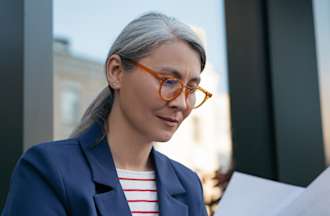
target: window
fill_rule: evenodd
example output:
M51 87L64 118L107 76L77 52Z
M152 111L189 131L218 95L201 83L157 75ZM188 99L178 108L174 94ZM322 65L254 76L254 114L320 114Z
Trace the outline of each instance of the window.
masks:
M61 104L60 102L61 110L61 122L65 125L72 126L76 124L79 120L80 116L80 97L79 90L76 86L71 84L71 85L66 84L66 86L62 88L61 93Z

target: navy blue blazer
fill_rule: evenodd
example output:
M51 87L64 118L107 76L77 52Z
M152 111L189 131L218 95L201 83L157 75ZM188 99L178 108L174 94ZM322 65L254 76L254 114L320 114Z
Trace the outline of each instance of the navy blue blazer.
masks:
M57 216L61 215L94 216L98 215L115 216L127 216L131 215L124 193L119 182L112 156L106 138L103 134L101 124L95 123L81 135L76 138L36 145L31 148L21 157L16 166L11 179L9 191L2 216ZM160 212L160 216L207 216L203 200L202 188L198 177L194 172L153 149L151 155L153 160L157 178L157 184Z

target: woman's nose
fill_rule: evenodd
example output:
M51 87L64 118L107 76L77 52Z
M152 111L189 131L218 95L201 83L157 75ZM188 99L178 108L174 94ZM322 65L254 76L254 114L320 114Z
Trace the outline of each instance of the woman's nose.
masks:
M170 101L169 102L169 106L173 108L177 108L178 109L183 110L187 109L189 105L188 104L186 99L186 95L184 89L176 98Z

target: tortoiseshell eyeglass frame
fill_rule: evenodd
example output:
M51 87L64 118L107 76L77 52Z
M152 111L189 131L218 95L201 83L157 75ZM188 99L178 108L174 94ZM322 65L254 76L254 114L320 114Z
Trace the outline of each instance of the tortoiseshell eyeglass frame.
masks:
M170 101L174 100L184 91L186 97L187 99L188 95L197 90L199 90L205 94L204 98L201 103L197 104L197 106L194 106L193 109L199 108L202 105L210 98L212 97L212 93L199 86L193 87L188 86L184 84L182 80L170 75L164 75L146 66L131 59L125 57L121 57L123 60L128 62L132 64L141 69L143 69L141 71L148 73L153 76L160 81L159 91L158 92L161 99L165 101ZM175 95L174 95L170 98L166 98L162 96L161 92L162 86L166 80L178 80L181 86L180 91L177 91Z

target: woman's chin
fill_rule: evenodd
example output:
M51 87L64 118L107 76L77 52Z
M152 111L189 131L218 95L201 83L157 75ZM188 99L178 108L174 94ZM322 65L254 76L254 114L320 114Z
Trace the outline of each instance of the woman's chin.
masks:
M167 134L162 134L156 137L155 136L155 141L158 142L166 142L170 140L172 138L173 134L174 133L165 133Z

